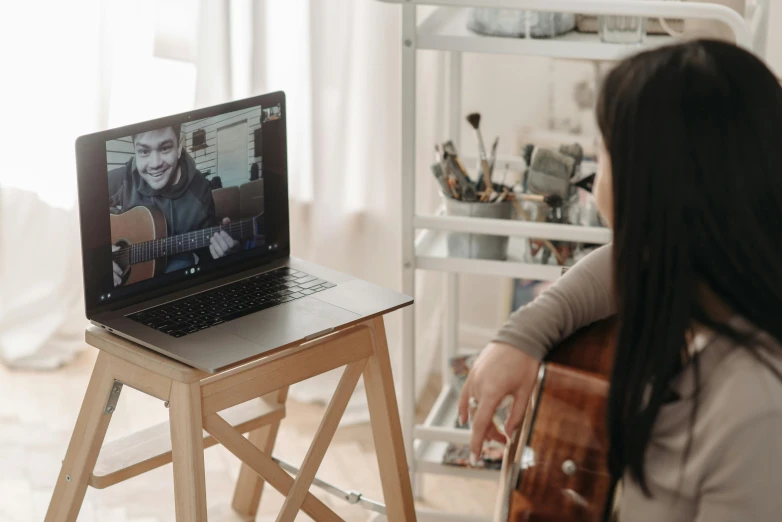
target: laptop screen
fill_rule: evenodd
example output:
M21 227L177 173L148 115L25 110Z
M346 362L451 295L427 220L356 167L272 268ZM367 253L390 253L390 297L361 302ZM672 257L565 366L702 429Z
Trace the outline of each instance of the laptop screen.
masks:
M278 257L289 252L287 232L287 190L285 162L284 101L280 96L268 95L164 119L88 136L77 144L77 161L79 165L80 204L85 260L85 292L88 310L119 304L154 290L166 290L221 275L243 263ZM102 144L102 190L95 190L97 151ZM88 177L92 186L83 190Z

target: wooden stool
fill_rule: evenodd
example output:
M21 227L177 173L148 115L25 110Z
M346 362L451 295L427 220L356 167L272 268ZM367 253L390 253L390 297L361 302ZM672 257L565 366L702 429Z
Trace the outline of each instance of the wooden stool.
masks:
M277 520L292 522L300 509L317 521L337 521L342 519L308 491L358 380L363 373L388 519L394 522L416 520L382 316L377 317L303 344L285 347L213 374L204 373L93 326L86 331L86 341L100 350L46 516L45 522L76 521L88 485L102 489L173 461L176 517L179 522L207 520L203 449L219 442L243 462L232 505L239 514L254 519L265 481L287 497ZM288 386L339 367L347 366L295 480L270 457L281 420L284 416ZM169 422L144 430L101 447L123 384L169 403ZM248 432L249 440L241 434Z

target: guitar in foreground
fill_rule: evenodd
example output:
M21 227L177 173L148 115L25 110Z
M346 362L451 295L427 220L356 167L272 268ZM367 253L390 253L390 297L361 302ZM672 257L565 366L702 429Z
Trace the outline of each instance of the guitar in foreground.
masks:
M159 209L152 207L138 206L124 213L110 216L111 242L120 248L112 253L112 261L116 262L122 270L122 285L130 284L157 276L165 272L167 257L178 254L192 251L209 246L211 236L223 230L236 240L247 239L255 242L261 235L262 216L258 215L249 219L193 231L183 234L167 237L167 226L165 217Z
M501 473L500 492L495 510L494 522L601 522L606 509L611 509L613 502L612 481L607 469L608 441L606 422L607 401L617 320L613 317L595 323L577 332L551 351L551 355L542 365L520 430L516 430L508 443Z

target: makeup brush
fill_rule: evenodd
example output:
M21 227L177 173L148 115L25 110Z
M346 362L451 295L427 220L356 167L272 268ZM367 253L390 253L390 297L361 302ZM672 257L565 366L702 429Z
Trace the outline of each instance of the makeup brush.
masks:
M442 144L443 155L444 161L446 157L450 157L452 161L455 162L454 167L459 170L460 174L464 176L471 181L470 178L469 173L460 158L453 141L450 140Z
M496 153L498 145L499 137L496 137L493 143L491 151L491 155L489 163L489 169L490 179L493 175L493 171L495 166L496 157Z
M458 185L457 179L450 168L448 159L449 155L447 151L444 151L441 159L442 161L442 168L443 174L454 196L454 199L461 199L461 192L456 189Z
M496 157L498 145L499 137L496 137L492 145L490 158L489 159L489 163L490 177L492 177L496 161Z
M574 184L576 186L591 193L593 192L593 188L596 175L595 173L592 173L582 179Z
M455 193L451 191L451 187L448 183L448 181L443 172L441 164L438 162L431 164L431 170L436 180L440 186L442 193L447 196L453 196L456 200Z
M546 248L554 254L559 264L562 265L566 262L566 258L562 256L562 255L559 251L549 239L543 239L542 242ZM526 212L517 199L513 199L513 203L516 208L517 212L521 215L524 220L528 221L532 221L530 215ZM535 241L534 239L529 241Z
M441 150L439 144L435 144L435 160L440 166L441 172L445 180L448 176L448 169L444 159L444 154Z
M469 202L473 202L477 200L475 186L470 179L467 171L460 159L456 150L455 146L452 141L448 141L443 144L443 161L446 167L447 171L455 177L458 183L461 194L463 200Z
M561 208L564 203L563 198L557 194L553 194L545 196L541 195L533 194L522 193L518 195L517 194L516 198L525 201L530 201L540 203L544 203L548 206L552 208Z
M483 174L484 183L486 188L486 194L490 195L493 191L493 187L491 181L491 176L485 147L479 126L481 118L480 113L472 113L467 115L466 119L475 130Z

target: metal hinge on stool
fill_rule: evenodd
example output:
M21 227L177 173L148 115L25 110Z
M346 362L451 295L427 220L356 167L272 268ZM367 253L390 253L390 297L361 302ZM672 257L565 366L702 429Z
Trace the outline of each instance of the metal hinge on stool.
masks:
M104 409L104 414L111 414L115 411L123 385L120 381L115 380L108 398L107 403Z
M366 508L386 516L386 510L385 505L363 497L362 493L355 491L347 491L316 478L313 479L313 484L329 493L339 497L351 504L358 504ZM272 457L273 461L286 471L295 475L299 473L300 470L294 466L276 457Z

